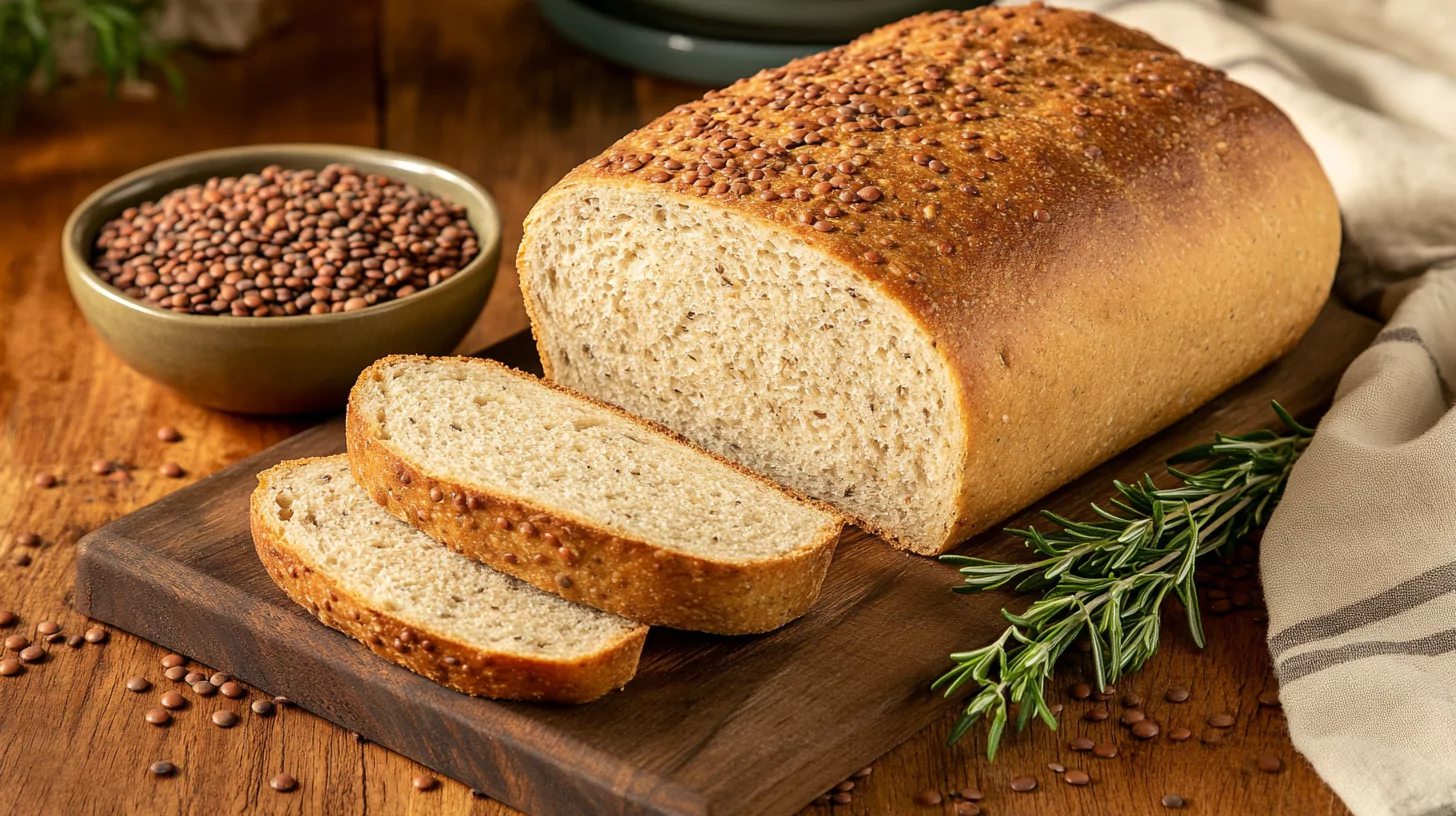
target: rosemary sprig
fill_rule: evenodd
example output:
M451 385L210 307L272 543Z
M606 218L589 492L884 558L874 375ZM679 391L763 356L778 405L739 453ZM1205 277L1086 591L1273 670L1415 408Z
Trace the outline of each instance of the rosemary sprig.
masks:
M1273 409L1289 433L1261 430L1240 436L1215 435L1215 442L1187 450L1168 459L1168 471L1181 485L1159 490L1148 475L1131 485L1113 481L1118 496L1110 501L1111 510L1093 504L1098 521L1078 522L1047 511L1041 514L1060 529L1045 534L1034 528L1008 530L1043 557L1029 563L1006 563L961 555L943 555L942 560L959 566L965 582L953 591L969 593L998 588L1017 580L1016 592L1045 591L1022 615L1001 610L1011 624L995 642L974 650L950 655L954 666L933 684L948 697L971 685L979 686L948 738L955 743L982 717L990 719L986 755L993 760L1014 703L1018 708L1016 727L1021 731L1034 715L1054 730L1058 724L1045 699L1045 688L1059 657L1082 635L1087 635L1099 689L1142 666L1158 649L1163 600L1172 592L1181 600L1194 641L1201 647L1205 643L1193 571L1198 557L1216 550L1228 550L1252 528L1264 524L1280 496L1291 469L1313 434L1275 401ZM1195 474L1171 466L1205 463Z

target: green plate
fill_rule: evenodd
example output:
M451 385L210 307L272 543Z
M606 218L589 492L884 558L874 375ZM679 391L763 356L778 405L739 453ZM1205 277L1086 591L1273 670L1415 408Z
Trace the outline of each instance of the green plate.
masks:
M604 58L639 71L697 84L723 86L767 68L780 66L798 57L832 48L836 43L791 43L753 42L719 39L655 28L609 14L581 0L537 0L544 18L564 37L575 44Z

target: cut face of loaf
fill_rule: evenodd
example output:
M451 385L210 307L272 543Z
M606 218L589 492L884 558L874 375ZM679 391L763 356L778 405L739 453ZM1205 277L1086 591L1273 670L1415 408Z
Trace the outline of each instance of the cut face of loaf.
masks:
M817 596L843 522L836 513L797 498L759 476L709 454L656 426L491 361L463 358L390 357L365 370L351 396L348 415L349 456L354 474L379 504L457 551L566 597L651 624L729 634L770 630L802 614Z
M321 621L361 641L383 657L452 688L472 694L497 698L585 702L623 685L635 674L647 627L593 608L574 604L455 553L380 509L352 479L345 455L284 463L262 473L252 503L251 520L256 551L275 582L296 602L313 612Z
M530 223L532 242L523 252L535 329L552 379L662 424L782 484L841 506L863 525L913 544L945 540L955 529L965 438L954 380L931 339L901 304L803 240L695 201L663 200L655 191L595 186L564 191L551 206L538 208Z
M943 552L1187 413L1288 350L1316 317L1329 289L1339 251L1339 211L1316 158L1283 114L1256 93L1138 33L1092 14L1034 6L925 14L887 26L844 46L765 71L670 111L572 172L540 200L528 216L516 268L548 378L668 426L713 451L839 509L896 545L927 554Z

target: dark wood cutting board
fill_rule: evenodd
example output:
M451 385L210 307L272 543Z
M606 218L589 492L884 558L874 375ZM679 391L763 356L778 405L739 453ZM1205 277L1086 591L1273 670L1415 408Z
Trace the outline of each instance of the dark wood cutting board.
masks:
M806 617L776 632L752 637L719 637L654 629L648 640L639 675L625 690L580 707L487 701L459 694L379 659L361 645L325 627L286 599L265 574L252 549L246 513L256 473L282 460L344 451L343 422L337 418L257 454L87 536L79 546L76 600L77 610L232 674L532 814L712 814L723 816L789 814L922 728L949 705L927 687L946 668L948 652L987 642L1003 630L1004 592L961 597L948 591L959 578L950 566L899 552L855 529L846 530L818 603ZM1111 479L1162 473L1162 461L1174 451L1209 440L1212 431L1243 432L1272 423L1268 402L1276 398L1298 415L1310 416L1329 400L1341 373L1378 330L1372 321L1330 305L1295 351L1184 420L1050 496L1009 523L1025 526L1042 507L1083 518L1088 502L1106 499ZM534 347L523 333L488 350L485 355L539 372ZM961 547L989 557L1021 558L1025 549L1004 534L987 533Z

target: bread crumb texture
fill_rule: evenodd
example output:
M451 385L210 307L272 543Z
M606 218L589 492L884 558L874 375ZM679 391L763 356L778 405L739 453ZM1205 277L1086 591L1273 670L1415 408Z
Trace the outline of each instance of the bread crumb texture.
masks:
M347 458L343 455L307 461L268 481L268 494L260 504L270 516L267 521L294 556L351 596L358 605L392 617L429 637L447 638L483 652L567 661L590 658L641 631L641 625L599 610L570 602L455 553L379 507L350 475Z
M402 357L377 362L356 389L358 410L370 414L378 440L434 479L560 511L605 532L720 563L753 563L821 545L840 522L834 514L791 497L781 489L618 411L563 391L505 367L476 360Z

